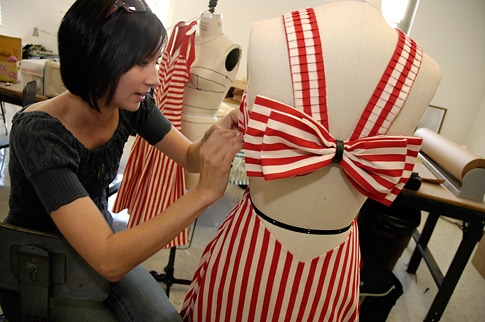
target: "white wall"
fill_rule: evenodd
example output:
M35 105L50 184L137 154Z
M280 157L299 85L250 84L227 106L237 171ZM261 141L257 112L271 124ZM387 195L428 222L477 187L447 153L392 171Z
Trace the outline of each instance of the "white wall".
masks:
M484 97L473 125L468 138L467 142L467 146L469 150L485 158L485 101L485 97ZM484 90L485 93L485 87Z
M485 0L421 0L410 35L423 47L425 51L439 63L443 73L442 80L432 104L448 109L441 134L457 143L466 145L475 153L485 156L484 148L485 128L485 36ZM3 24L0 28L0 34L21 37L24 43L42 43L49 49L56 51L55 37L41 33L39 38L32 37L32 32L34 27L55 33L62 17L74 0L2 0L2 20ZM240 44L243 50L243 55L237 78L242 80L246 75L246 53L250 24L255 21L278 17L284 13L295 9L320 6L323 0L220 0L215 11L223 15L224 31L234 41ZM167 22L168 27L179 21L195 18L208 9L209 0L173 0Z
M242 47L243 54L236 78L243 80L246 76L246 51L248 44L249 32L251 23L258 21L280 17L284 13L303 8L310 7L315 7L321 5L322 0L300 0L298 1L290 0L219 0L214 13L222 14L224 32L233 41ZM209 0L173 0L167 22L168 26L173 25L180 21L190 20L199 17L204 11L208 10Z
M47 49L57 53L57 31L62 18L74 0L2 0L2 26L0 26L0 34L9 36L22 38L23 45L30 44L43 44ZM51 34L39 31L39 37L32 36L34 26Z
M485 0L421 0L418 9L410 34L423 48L427 53L437 61L442 70L442 79L437 92L431 104L448 109L441 132L442 135L460 144L467 145L469 149L484 156L483 138L481 152L475 149L480 145L476 141L479 137L485 137L485 114L483 101L485 97ZM471 128L476 128L474 136L470 137Z

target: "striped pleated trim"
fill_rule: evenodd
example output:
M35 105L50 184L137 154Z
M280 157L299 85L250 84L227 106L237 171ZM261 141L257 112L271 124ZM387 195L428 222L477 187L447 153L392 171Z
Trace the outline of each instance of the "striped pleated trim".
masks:
M328 121L324 64L323 54L319 31L314 11L310 8L284 14L283 19L286 31L287 43L293 85L294 99L294 107L312 116L314 120L321 123L324 127L329 128ZM390 125L404 104L410 91L419 70L423 55L422 48L400 30L396 29L398 36L398 42L394 53L384 73L351 137L353 139L368 136L385 134Z
M312 116L314 120L321 123L324 127L328 128L328 122L324 65L321 41L317 21L313 9L305 9L285 14L283 17L286 33L287 43L293 87L294 101L294 107Z
M359 290L360 278L360 255L357 225L354 219L348 238L340 245L318 257L304 262L300 261L285 249L264 226L252 207L248 190L239 203L231 212L203 253L199 267L195 274L181 310L181 315L185 321L358 321Z
M398 42L394 53L379 83L367 105L351 137L353 139L369 136L386 134L388 129L406 101L421 65L423 54L422 48L400 30L396 29L398 33Z
M181 167L156 148L147 143L144 139L137 135L131 151L114 206L112 211L117 212L127 208L130 215L128 227L133 227L142 223L161 213L184 194L185 189L184 172ZM179 23L172 33L168 48L164 52L160 63L159 78L161 85L156 87L154 93L154 99L161 110L174 127L181 131L181 118L184 89L185 84L190 80L190 67L193 57L194 37L185 35L185 31L192 27L193 23L185 26ZM174 240L164 247L169 248L189 243L188 229L184 229ZM180 51L175 54L176 50L173 45L179 45Z

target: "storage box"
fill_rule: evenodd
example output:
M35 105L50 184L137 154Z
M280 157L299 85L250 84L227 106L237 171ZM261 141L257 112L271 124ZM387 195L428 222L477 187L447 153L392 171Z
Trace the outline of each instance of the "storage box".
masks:
M11 37L0 35L0 81L12 82L15 83L19 81L19 76L18 69L19 63L22 58L22 54L21 39L19 38ZM8 59L12 56L16 56L17 62L9 62Z
M0 56L2 60L6 60L11 56L15 56L17 59L17 61L21 61L22 57L22 49L21 38L11 37L0 35Z
M10 82L12 83L16 83L19 81L18 64L17 62L12 62L4 61L0 60L0 81Z
M43 86L44 84L44 69L47 59L24 59L21 63L21 79L23 83L33 80L35 80L37 84L37 94L43 94L44 90Z

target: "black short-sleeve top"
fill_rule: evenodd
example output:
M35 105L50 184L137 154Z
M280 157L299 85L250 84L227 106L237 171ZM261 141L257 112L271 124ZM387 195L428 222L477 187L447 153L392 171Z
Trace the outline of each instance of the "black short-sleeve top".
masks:
M98 148L90 150L77 140L63 125L59 120L42 111L19 112L14 115L10 137L10 149L9 170L11 185L9 204L10 210L5 222L19 226L52 233L59 233L49 214L60 207L82 197L89 196L96 204L109 224L112 225L112 218L107 208L106 190L117 174L124 146L130 134L136 132L151 144L159 142L171 130L171 124L158 109L152 97L148 95L136 112L120 110L118 127L110 140Z

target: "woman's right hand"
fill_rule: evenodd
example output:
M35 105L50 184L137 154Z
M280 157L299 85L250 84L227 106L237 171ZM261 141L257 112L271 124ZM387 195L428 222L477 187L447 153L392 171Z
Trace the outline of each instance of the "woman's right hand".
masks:
M228 183L231 165L236 153L243 148L243 144L242 133L234 130L222 129L215 129L201 147L199 151L200 161L200 175L198 184L194 189L201 189L201 193L208 194L207 196L212 202L222 197L226 189Z

